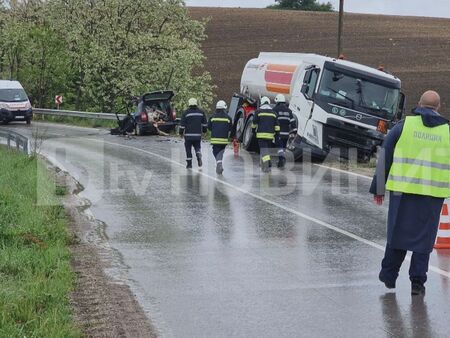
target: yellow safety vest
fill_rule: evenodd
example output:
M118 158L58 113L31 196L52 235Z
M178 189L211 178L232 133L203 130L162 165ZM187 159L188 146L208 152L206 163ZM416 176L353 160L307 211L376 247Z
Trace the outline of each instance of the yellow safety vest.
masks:
M386 189L391 191L444 198L450 197L450 133L448 124L446 124L432 128L427 127L423 124L421 116L414 116L406 118L401 136L395 147L393 162L389 174Z

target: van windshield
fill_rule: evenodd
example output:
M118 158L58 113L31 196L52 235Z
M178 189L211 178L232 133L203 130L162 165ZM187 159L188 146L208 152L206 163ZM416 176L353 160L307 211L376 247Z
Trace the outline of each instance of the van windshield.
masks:
M20 102L27 101L28 99L27 95L23 89L0 89L0 102Z
M392 119L395 115L398 105L400 90L396 88L389 87L379 84L364 77L359 78L357 75L352 75L332 70L325 69L318 94L329 101L339 105L388 119Z

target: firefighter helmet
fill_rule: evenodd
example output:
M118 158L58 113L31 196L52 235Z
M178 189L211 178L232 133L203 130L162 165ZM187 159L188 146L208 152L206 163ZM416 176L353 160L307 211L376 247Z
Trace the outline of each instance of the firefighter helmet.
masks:
M286 99L284 95L282 94L278 94L275 99L275 102L278 103L285 103L286 101Z
M222 100L221 100L219 101L218 101L216 105L216 109L221 109L226 110L228 108L226 102Z
M262 97L260 102L261 106L264 105L270 105L271 102L269 98L265 96L263 97Z
M188 102L188 104L190 107L194 107L198 106L198 102L196 98L190 98Z

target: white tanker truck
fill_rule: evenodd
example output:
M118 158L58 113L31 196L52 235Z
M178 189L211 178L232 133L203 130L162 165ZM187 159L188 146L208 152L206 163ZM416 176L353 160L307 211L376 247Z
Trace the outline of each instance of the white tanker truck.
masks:
M233 96L230 106L230 114L234 122L235 136L247 151L257 151L257 143L251 129L254 113L262 96L267 96L272 99L278 94L283 93L290 102L290 107L298 120L298 135L289 142L288 149L292 151L296 159L300 159L306 148L316 158L324 158L332 151L338 150L341 155L347 154L349 149L356 149L360 159L367 160L376 152L377 146L381 144L388 130L401 119L404 112L405 97L401 90L401 81L396 77L383 71L352 62L313 54L281 53L260 53L258 58L250 60L246 65L242 75L240 93Z

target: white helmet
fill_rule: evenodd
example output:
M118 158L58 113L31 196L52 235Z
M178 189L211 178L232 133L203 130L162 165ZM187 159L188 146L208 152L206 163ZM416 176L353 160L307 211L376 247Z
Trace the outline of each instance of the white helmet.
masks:
M271 102L269 98L265 96L261 98L260 103L261 107L263 105L270 105Z
M198 102L196 98L190 98L188 102L189 107L194 107L198 106Z
M218 101L216 105L216 109L221 109L226 110L228 108L226 102L222 100L221 100L219 101Z
M278 103L286 103L286 99L284 95L282 94L278 94L275 99L275 102Z

